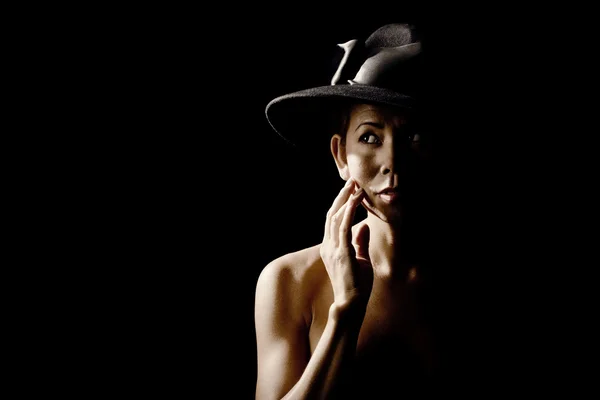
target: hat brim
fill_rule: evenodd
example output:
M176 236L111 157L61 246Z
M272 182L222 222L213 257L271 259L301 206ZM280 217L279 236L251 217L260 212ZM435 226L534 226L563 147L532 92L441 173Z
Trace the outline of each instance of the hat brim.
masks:
M323 128L327 126L327 119L331 110L331 106L342 101L355 101L367 103L401 107L407 109L412 109L416 107L416 99L412 97L391 90L373 86L354 84L356 85L334 85L317 87L288 94L278 97L269 102L265 111L268 122L277 133L291 144L297 146L307 147L323 140L329 140L329 136L334 132L324 132Z

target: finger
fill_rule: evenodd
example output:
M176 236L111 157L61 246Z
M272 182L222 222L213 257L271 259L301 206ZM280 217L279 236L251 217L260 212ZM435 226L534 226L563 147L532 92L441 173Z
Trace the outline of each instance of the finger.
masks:
M333 240L334 245L337 246L344 241L344 236L340 236L340 229L348 208L352 205L355 209L358 205L353 203L358 199L358 203L360 203L360 198L363 196L358 192L357 192L347 197L349 198L346 201L330 219L330 224L329 228L330 236L330 240ZM351 224L354 213L352 210L352 214L350 217L350 224ZM345 247L350 248L346 242ZM364 190L359 189L360 193Z
M357 233L355 238L356 248L356 258L366 260L370 262L369 248L370 234L370 229L368 225L364 224Z
M329 233L329 237L333 242L336 247L340 243L339 238L339 231L342 220L349 203L344 203L340 208L330 219Z
M338 194L335 199L330 209L331 211L331 215L334 215L346 202L351 194L354 192L355 184L354 179L350 178L343 187Z
M358 204L359 204L364 196L364 189L360 189L351 196L347 203L346 208L341 221L339 229L339 242L343 244L348 247L351 247L351 243L352 235L351 228Z
M325 226L325 236L327 236L331 230L330 228L331 224L331 219L346 202L352 191L354 186L354 182L352 178L349 178L345 185L338 194L335 199L327 214Z

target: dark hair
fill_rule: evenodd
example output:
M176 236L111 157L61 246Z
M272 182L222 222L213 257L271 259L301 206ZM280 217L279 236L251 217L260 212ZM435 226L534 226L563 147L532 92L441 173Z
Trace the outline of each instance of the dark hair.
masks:
M329 128L330 136L338 134L342 137L342 143L345 143L346 135L350 119L350 113L352 108L357 102L350 100L339 101L339 102L332 106L330 113Z

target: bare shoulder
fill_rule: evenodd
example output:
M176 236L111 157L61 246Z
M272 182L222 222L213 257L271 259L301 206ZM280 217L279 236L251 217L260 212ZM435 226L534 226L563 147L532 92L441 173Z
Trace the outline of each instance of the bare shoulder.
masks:
M265 266L258 277L257 290L271 288L276 285L283 285L289 290L299 290L302 292L294 294L309 293L311 288L318 288L317 283L322 283L324 279L328 279L326 271L320 255L321 244L316 245L293 252L285 254L275 259ZM352 226L352 235L355 239L358 232L366 223L366 219Z
M320 256L320 245L318 245L280 256L266 265L261 272L256 283L255 310L255 322L257 353L257 381L256 398L280 398L288 392L300 378L309 360L310 354L309 334L313 318L313 298L319 289L315 289L324 269Z
M285 254L275 259L265 266L259 275L256 287L256 301L257 313L261 308L261 304L264 300L265 303L275 301L286 310L280 310L290 316L295 316L304 320L310 321L310 312L312 300L322 281L327 275L320 256L320 244L297 251Z

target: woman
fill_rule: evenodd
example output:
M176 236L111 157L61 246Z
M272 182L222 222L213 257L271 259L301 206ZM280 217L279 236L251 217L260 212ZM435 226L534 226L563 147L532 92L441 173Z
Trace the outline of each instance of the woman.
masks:
M364 41L352 40L339 46L345 51L330 85L289 94L273 100L267 107L267 118L277 133L293 143L320 144L319 139L327 136L332 157L340 176L346 183L327 213L322 243L277 258L265 267L257 281L255 311L258 360L256 399L334 398L376 398L425 394L436 372L437 358L427 304L428 273L420 251L425 238L420 218L425 189L428 154L421 116L420 76L423 64L421 46L413 28L405 24L390 24L379 28ZM366 218L354 224L355 213L359 205L367 210Z

